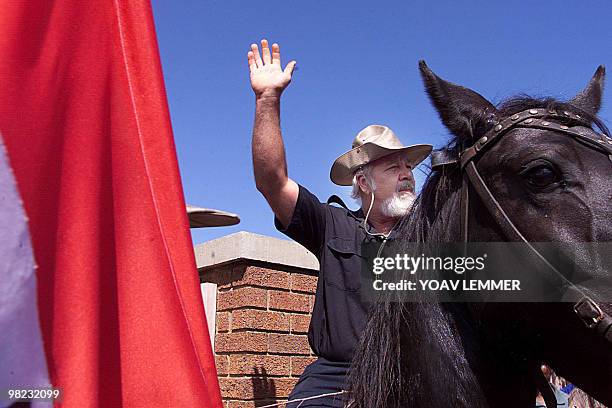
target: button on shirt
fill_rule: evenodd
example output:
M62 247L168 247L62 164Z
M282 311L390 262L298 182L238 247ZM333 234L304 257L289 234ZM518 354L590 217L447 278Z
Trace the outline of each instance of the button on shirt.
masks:
M346 209L322 203L306 188L299 186L299 193L294 212L289 225L285 228L275 219L276 228L315 254L320 263L320 271L315 298L315 302L308 334L309 343L315 354L328 360L338 362L350 362L355 348L366 322L369 305L362 300L360 292L361 256L361 245L366 242L380 241L381 237L372 236L366 233L363 224L363 211L350 211Z

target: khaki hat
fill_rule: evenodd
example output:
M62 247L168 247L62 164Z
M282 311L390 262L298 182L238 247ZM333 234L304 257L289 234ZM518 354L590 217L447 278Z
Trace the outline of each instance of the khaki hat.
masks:
M405 152L407 158L412 168L413 168L425 159L432 152L432 145L426 144L421 144L404 146L391 129L386 126L378 125L370 125L359 132L352 143L353 148L336 159L333 164L330 173L330 179L336 184L346 186L352 185L354 173L359 167L391 154L399 152Z
M198 207L187 204L186 208L191 229L192 228L213 227L234 225L239 223L240 219L238 215L223 211Z

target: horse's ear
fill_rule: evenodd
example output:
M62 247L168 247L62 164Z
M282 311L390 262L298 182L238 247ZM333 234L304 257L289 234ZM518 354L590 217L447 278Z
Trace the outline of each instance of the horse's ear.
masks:
M587 87L570 100L570 104L574 105L582 110L595 116L600 109L604 85L605 73L605 66L600 65L591 79Z
M497 111L491 103L479 94L467 88L451 83L440 78L426 65L425 61L421 60L419 63L419 67L426 91L429 96L431 101L438 112L443 123L453 134L463 138L469 138L475 134L479 134L486 129L487 122L493 119Z

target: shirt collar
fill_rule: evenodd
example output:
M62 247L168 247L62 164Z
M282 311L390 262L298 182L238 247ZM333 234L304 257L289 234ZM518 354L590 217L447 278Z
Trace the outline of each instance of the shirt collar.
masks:
M385 238L383 234L377 231L373 226L368 223L367 226L367 234L366 232L363 221L365 217L364 211L360 208L355 211L349 211L349 214L359 222L359 228L363 230L366 237L374 238L378 237L381 238ZM396 239L398 232L398 223L391 232L387 238L389 240Z

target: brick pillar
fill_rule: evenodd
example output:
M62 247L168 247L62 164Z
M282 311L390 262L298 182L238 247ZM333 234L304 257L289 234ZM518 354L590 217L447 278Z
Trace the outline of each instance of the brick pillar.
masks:
M286 401L288 396L305 367L316 359L308 345L307 334L317 281L315 274L317 270L316 258L295 243L247 233L239 233L222 238L226 247L232 248L233 256L219 256L219 250L212 245L207 248L196 247L199 267L204 254L213 252L217 255L215 261L199 268L202 282L209 282L217 285L215 356L222 396L226 407L254 407ZM242 249L228 243L230 238L244 243ZM260 246L256 254L248 251L244 247L252 248L254 243ZM286 250L287 243L297 253L293 256ZM283 255L278 257L270 253ZM261 246L267 248L263 252Z

